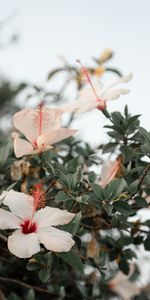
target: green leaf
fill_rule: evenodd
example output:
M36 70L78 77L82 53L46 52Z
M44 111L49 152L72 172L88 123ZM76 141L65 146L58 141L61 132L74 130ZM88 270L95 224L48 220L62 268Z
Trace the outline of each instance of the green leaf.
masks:
M57 255L68 264L75 270L81 272L82 274L84 270L83 269L83 265L79 256L72 250L69 252L65 252L58 254Z
M138 179L134 181L129 185L128 189L129 193L133 194L136 193L138 187L139 181L139 179Z
M76 233L79 227L81 218L82 217L82 213L80 212L76 214L74 219L68 224L64 225L63 228L64 230L69 232L74 236Z
M27 293L26 297L25 295L25 300L35 300L35 293L33 289L30 289Z
M40 270L38 274L39 275L39 279L44 283L48 281L50 277L50 270L48 269L44 269L44 268Z
M142 127L140 127L139 130L140 134L144 137L145 140L149 145L150 141L150 133L146 131L147 130Z
M98 199L102 200L105 199L103 193L103 189L100 185L93 183L91 183L91 186L94 192Z
M123 201L118 201L114 203L114 208L122 214L122 215L127 216L131 215L133 212L133 211L128 203Z
M91 183L94 182L95 182L97 176L95 172L91 171L90 173L89 171L88 178Z
M150 233L149 233L145 241L144 242L144 246L145 250L150 251Z
M130 274L129 273L129 269L130 271L129 266L129 265L124 255L121 254L118 265L120 270L126 275Z
M138 196L139 197L135 197L134 199L136 203L137 206L141 208L149 206L148 205L148 204L146 200L142 197Z
M58 193L55 198L56 203L63 202L65 202L69 200L73 200L72 199L69 195L68 197L68 194L62 191L58 192Z
M28 269L26 270L33 271L37 270L41 267L40 266L37 262L32 262L30 263L31 262L28 263L26 268Z
M118 178L120 179L116 179L111 182L105 187L104 192L105 198L109 200L110 199L112 200L113 199L119 196L120 196L120 195L124 190L126 186L126 180L125 182L124 178Z
M129 249L125 249L123 252L125 257L126 257L126 259L138 258L137 257L137 256L135 252L133 250Z
M103 205L102 206L105 211L109 217L110 216L111 216L113 209L113 205L111 205L107 202L103 202Z
M114 143L116 142L112 143L109 143L103 146L103 153L108 153L113 151L118 145L118 143Z
M11 293L8 297L7 299L10 300L22 300L22 298L21 298L15 293Z
M4 146L1 148L0 149L0 168L3 168L5 165L9 157L10 151L10 143L8 143L8 144Z

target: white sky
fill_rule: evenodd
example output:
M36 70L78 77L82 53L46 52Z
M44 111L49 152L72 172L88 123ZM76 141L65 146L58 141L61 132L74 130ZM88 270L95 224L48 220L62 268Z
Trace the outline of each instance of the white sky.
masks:
M35 83L43 83L49 70L54 67L59 65L59 61L58 56L62 55L66 57L71 63L75 63L76 58L81 58L84 63L89 63L92 56L97 56L106 48L112 48L116 54L110 65L119 67L125 74L131 71L134 75L134 79L128 85L131 89L131 93L112 103L108 106L112 110L122 110L127 102L132 113L143 114L142 121L142 125L149 129L149 115L150 111L149 106L149 94L150 78L149 74L150 66L150 0L144 0L65 0L28 0L24 1L16 0L0 0L0 20L13 12L16 12L16 17L11 23L11 32L16 31L20 34L20 41L15 45L0 52L0 71L9 76L14 80L30 80ZM85 139L91 139L94 143L95 137L92 130L97 130L99 137L101 136L102 125L104 125L104 117L97 111L89 114L84 119L79 121L78 126L84 134ZM9 25L5 32L10 31ZM88 130L84 130L86 126Z

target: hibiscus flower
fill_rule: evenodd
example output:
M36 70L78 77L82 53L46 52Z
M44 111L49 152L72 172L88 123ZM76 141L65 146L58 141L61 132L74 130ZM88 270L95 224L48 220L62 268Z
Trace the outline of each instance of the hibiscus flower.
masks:
M102 83L99 80L97 76L94 76L92 81L86 68L82 65L80 61L78 61L81 65L86 78L87 78L87 84L85 84L81 90L80 90L78 99L72 103L64 105L60 108L65 112L70 112L81 113L90 111L95 108L102 110L106 109L106 102L110 100L114 100L118 99L121 95L128 94L129 90L128 89L120 88L114 88L117 86L122 83L126 83L132 79L132 74L128 74L127 76L124 76L115 81L111 84L104 88Z
M44 193L40 185L36 185L33 191L32 195L28 195L12 190L7 193L3 203L8 206L10 211L0 209L0 229L16 229L8 238L8 247L9 251L15 255L20 258L29 258L34 254L40 251L40 242L44 245L46 249L56 252L65 252L69 251L74 244L74 241L71 234L63 230L52 227L69 223L74 217L76 215L65 210L64 211L57 208L46 206L43 208L36 210L44 203L45 199Z
M69 137L73 135L77 130L71 129L61 128L61 123L60 125L61 117L63 111L59 109L53 109L45 107L43 104L39 104L35 110L31 108L26 108L18 112L14 115L13 120L14 127L20 131L24 135L27 140L20 138L18 132L12 132L12 136L14 140L14 150L16 157L20 157L26 155L40 153L47 150L51 149L53 144Z

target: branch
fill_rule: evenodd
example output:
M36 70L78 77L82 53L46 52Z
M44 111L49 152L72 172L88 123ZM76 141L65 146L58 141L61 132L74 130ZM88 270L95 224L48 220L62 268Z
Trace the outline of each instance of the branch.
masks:
M150 169L150 164L148 164L144 171L143 172L143 173L139 179L138 188L140 187L145 177Z
M50 291L47 290L43 288L40 288L40 287L28 284L16 279L8 278L4 277L0 277L0 281L7 282L15 283L16 284L23 286L29 289L33 289L38 291L41 292L49 294L51 294Z

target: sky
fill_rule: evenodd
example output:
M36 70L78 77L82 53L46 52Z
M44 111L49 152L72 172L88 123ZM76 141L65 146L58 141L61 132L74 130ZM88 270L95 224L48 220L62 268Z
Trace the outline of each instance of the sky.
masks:
M16 0L0 0L0 20L12 14L10 25L7 25L4 32L4 40L13 32L18 33L20 37L19 41L14 46L8 47L0 51L0 72L11 78L15 83L23 80L30 81L34 83L44 83L49 70L54 67L60 65L59 57L64 55L73 65L77 58L81 58L83 63L90 64L92 56L99 56L102 51L106 48L110 48L116 53L109 65L118 67L125 74L132 72L134 76L132 81L128 86L131 90L130 94L120 99L109 104L109 109L122 111L125 105L128 104L130 112L136 114L142 114L142 125L149 129L149 115L150 111L149 106L149 92L150 78L149 74L150 66L150 0L74 0L28 0L24 1ZM101 133L102 127L106 122L100 112L94 111L82 118L79 118L77 125L84 136L85 140L92 140L93 142L98 139L93 135L93 131L97 130L99 139Z

